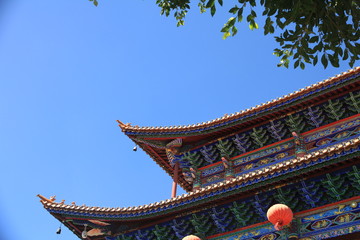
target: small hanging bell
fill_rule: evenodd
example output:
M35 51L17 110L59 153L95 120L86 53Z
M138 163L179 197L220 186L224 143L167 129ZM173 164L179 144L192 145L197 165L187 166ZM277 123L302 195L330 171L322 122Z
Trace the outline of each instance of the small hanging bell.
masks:
M88 235L87 232L87 224L84 224L84 228L85 227L82 233L82 238L85 239L86 239Z

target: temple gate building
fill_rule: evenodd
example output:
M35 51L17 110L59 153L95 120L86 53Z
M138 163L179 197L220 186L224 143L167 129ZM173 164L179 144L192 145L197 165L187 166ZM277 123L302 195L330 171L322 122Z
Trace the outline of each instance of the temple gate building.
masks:
M96 240L176 240L192 234L204 240L274 240L297 239L306 240L329 239L342 239L351 240L360 239L360 162L359 158L360 132L360 67L354 69L274 100L262 104L246 110L203 123L187 126L161 127L141 127L119 122L120 129L173 178L172 199L135 207L109 208L71 205L38 195L45 209L81 239ZM279 203L286 204L294 214L292 222L278 231L267 219L267 210L273 205ZM176 196L177 183L188 193Z

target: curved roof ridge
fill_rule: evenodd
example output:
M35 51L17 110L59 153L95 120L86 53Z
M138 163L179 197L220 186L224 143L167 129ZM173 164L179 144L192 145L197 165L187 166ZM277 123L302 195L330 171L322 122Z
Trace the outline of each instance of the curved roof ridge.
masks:
M293 92L274 99L261 104L259 104L254 107L248 108L244 110L230 114L225 114L221 117L211 120L204 122L192 124L173 126L140 126L136 125L132 126L130 122L125 124L118 119L119 126L123 132L129 131L140 132L149 130L154 131L164 131L185 130L183 129L191 130L200 129L206 127L213 126L222 122L227 121L234 120L242 116L265 109L270 107L297 97L306 93L314 90L318 88L323 87L337 81L339 81L348 76L353 74L360 73L360 67L356 67L354 68L342 73L306 87L300 89Z
M353 148L357 148L360 144L360 137L355 137L355 138L329 146L325 148L309 153L302 157L296 158L296 157L280 162L276 163L273 165L255 170L252 172L243 174L232 179L223 181L192 192L183 194L176 197L149 204L130 207L95 207L97 206L89 207L84 205L80 206L76 205L74 202L70 205L64 203L64 199L62 202L55 202L55 197L47 198L39 194L37 195L40 199L40 201L46 209L59 210L64 210L73 212L88 213L94 213L111 215L124 214L131 214L142 213L149 214L153 213L153 210L165 210L176 207L180 205L186 204L187 201L206 195L216 194L221 189L235 187L256 179L259 179L265 176L273 175L290 168L295 168L305 163L314 162L321 158L333 155L340 152L349 150Z

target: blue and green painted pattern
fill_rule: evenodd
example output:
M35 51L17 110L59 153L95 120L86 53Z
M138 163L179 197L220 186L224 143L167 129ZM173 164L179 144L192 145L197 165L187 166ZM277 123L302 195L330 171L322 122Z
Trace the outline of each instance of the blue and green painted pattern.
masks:
M346 203L342 203L335 206L334 205L332 209L323 211L319 213L311 214L303 216L296 220L299 222L299 234L302 239L314 240L323 239L329 238L346 234L360 231L360 209L359 202L354 200Z
M274 164L290 159L294 156L294 141L290 139L280 144L238 157L233 158L232 163L233 161L235 177L264 167L268 167ZM342 141L346 141L354 138L358 136L360 132L360 116L356 115L354 119L351 118L347 121L332 125L324 129L322 129L316 132L305 133L303 135L308 146L308 152L316 151L316 150L333 145ZM201 169L201 182L203 187L225 180L224 167L222 163L218 164L207 168Z
M295 131L299 134L305 133L350 117L356 117L360 110L360 92L351 92L341 97L324 102L318 105L306 107L299 111L268 122L262 125L227 137L192 150L181 155L176 155L174 162L179 161L182 168L186 168L190 167L201 168L220 161L220 159L224 154L231 158L250 152L268 145L283 141L292 137L291 133ZM331 135L332 133L341 131L359 124L359 117L353 121L348 122L344 125L340 125L335 128L328 128L317 133L313 133L305 138L305 143L309 143L326 135ZM187 161L186 157L189 153L197 159L195 167L193 163ZM236 165L248 161L252 159L240 159L234 164ZM247 157L257 158L261 156L254 156L252 154ZM226 143L226 148L221 147ZM332 106L336 103L336 107Z
M349 130L350 129L355 130L355 133L359 133L359 129L357 128L355 129L353 128L360 125L360 116L359 116L350 121L345 122L340 124L335 125L327 128L305 136L303 140L307 143L317 140L326 136L328 136L341 132L345 130ZM338 139L341 139L345 137L342 137Z
M291 227L286 227L281 231L276 231L271 223L265 222L259 226L236 230L228 234L224 233L218 236L211 236L207 239L216 240L286 240L290 236L296 236L301 240L320 240L356 232L360 232L360 211L358 199L344 203L340 203L336 205L332 206L330 210L319 210L322 212L313 213L311 212L304 214L300 217L296 215Z

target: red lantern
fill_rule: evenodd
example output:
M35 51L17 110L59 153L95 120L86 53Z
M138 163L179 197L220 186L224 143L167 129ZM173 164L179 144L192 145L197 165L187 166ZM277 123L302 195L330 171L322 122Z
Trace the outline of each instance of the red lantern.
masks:
M269 221L273 224L274 224L274 228L277 230L281 230L283 226L290 224L293 218L293 213L291 209L287 206L283 204L275 204L268 209L267 213L267 217Z
M181 240L202 240L200 238L194 235L189 235L185 237Z

